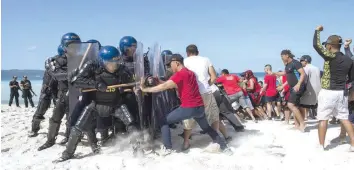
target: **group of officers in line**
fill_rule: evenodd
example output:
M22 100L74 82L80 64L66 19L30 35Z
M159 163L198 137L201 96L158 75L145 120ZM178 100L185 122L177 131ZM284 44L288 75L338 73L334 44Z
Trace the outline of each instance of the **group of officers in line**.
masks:
M11 80L9 83L10 91L10 95L9 106L11 106L13 102L14 98L17 107L21 107L19 105L19 91L23 92L22 93L22 98L24 99L25 107L26 108L28 108L28 104L32 105L31 106L31 107L35 107L32 99L33 95L36 96L35 92L32 89L31 81L30 81L26 75L24 75L22 80L21 80L19 84L17 81L17 76L13 76L12 82Z
M48 134L46 142L37 149L40 151L49 148L55 144L63 117L65 114L67 119L66 126L65 137L59 144L66 145L66 148L61 157L58 161L61 162L72 158L78 144L85 133L94 153L100 153L100 147L110 137L109 132L110 127L114 132L119 131L128 132L131 137L130 141L132 146L134 155L144 152L145 149L153 146L145 142L141 131L145 129L149 129L150 137L152 141L161 133L162 119L168 113L179 107L183 101L173 88L170 90L160 90L162 94L155 95L150 92L139 90L140 86L152 87L158 85L163 80L167 81L176 71L172 71L171 66L166 66L166 76L157 78L150 75L150 64L146 53L142 56L136 56L138 42L134 37L128 36L123 37L120 41L118 49L112 46L103 46L96 40L90 40L86 42L82 42L79 36L74 33L68 33L62 36L61 42L58 48L58 55L46 60L45 65L45 70L39 102L32 120L32 126L29 137L33 137L37 136L40 129L40 123L44 118L44 114L48 109L53 98L57 98L53 112L49 122ZM213 141L219 143L222 150L232 152L227 148L225 140L221 138L209 125L205 125L203 130L213 138ZM72 51L80 51L85 43L93 44L87 48L94 46L98 48L97 52L91 49L92 53L75 56ZM172 52L168 50L161 52L162 62L171 62ZM82 57L83 64L78 62L75 69L68 67L69 62L72 66L73 62L69 57ZM139 75L135 73L139 65L144 65L139 69L143 69L144 75ZM76 100L70 100L75 90L81 90L78 96L74 96ZM136 57L143 57L142 63L137 63ZM174 124L179 122L168 123L168 127L175 127ZM96 136L96 132L100 133L101 137L99 142ZM74 107L69 108L69 105Z

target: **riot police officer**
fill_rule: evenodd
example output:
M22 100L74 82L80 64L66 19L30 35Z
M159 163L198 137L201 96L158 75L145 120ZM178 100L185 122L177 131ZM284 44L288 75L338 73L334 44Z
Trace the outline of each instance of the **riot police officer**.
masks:
M19 95L18 89L19 90L21 90L18 82L17 81L17 76L13 76L13 80L12 81L11 80L9 84L10 90L10 95L9 106L11 106L14 98L15 98L16 106L19 107L20 107L19 104L19 99L18 101Z
M96 123L95 119L98 117L108 117L112 115L120 119L126 126L129 133L136 131L137 129L134 123L134 118L129 111L125 104L122 104L123 96L120 94L123 92L116 88L107 88L110 86L120 84L128 83L133 81L131 72L123 65L119 63L120 57L119 51L114 46L105 46L100 49L99 54L100 60L91 60L85 63L84 67L80 69L79 74L70 81L75 87L85 89L94 88L98 90L94 94L92 102L86 107L80 116L75 126L71 130L69 140L66 149L63 153L61 158L57 161L61 162L72 158L78 143L84 131L87 135L92 149L94 153L98 153L100 149L99 148L96 137L92 131L92 127Z
M38 103L37 108L34 115L33 114L32 123L32 128L29 137L34 137L38 135L38 131L40 130L40 122L44 119L44 115L50 106L51 100L53 100L53 104L56 105L56 101L58 92L58 85L57 81L50 76L48 72L51 68L50 66L53 61L59 56L65 55L64 54L64 50L60 44L57 50L59 54L55 56L50 58L48 58L45 62L45 70L42 83L41 94L40 94Z
M22 96L24 99L25 107L28 108L28 102L30 102L30 104L33 108L34 106L34 104L32 98L32 90L31 81L29 80L28 79L26 75L22 77L24 78L23 79L20 83L21 88L22 86Z
M51 68L48 72L54 79L58 81L58 86L59 90L58 97L59 98L55 107L53 111L53 114L49 122L49 127L47 137L47 141L43 145L38 148L39 151L46 149L54 145L60 126L63 117L66 113L66 117L69 118L70 116L68 115L69 111L68 87L67 62L67 58L65 54L58 57L52 62ZM61 43L65 53L65 49L70 43L77 42L81 42L80 38L77 34L73 33L68 33L62 36ZM66 127L65 138L68 138L70 131L70 120L67 120ZM68 140L64 139L61 143L64 143Z

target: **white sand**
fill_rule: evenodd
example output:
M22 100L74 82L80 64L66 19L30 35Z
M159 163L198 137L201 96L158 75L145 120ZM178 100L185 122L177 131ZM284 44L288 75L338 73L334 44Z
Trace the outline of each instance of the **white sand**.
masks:
M347 152L349 148L348 144L341 145L333 147L327 151L320 151L316 148L318 141L317 137L316 122L310 122L309 124L311 131L303 134L297 131L289 130L290 126L282 125L281 122L264 121L257 124L251 123L247 123L245 132L236 133L229 127L230 134L232 134L233 140L230 144L234 152L234 156L228 156L221 154L202 153L200 148L205 148L211 140L205 135L194 136L192 142L192 149L188 154L180 153L175 153L166 157L161 157L154 155L150 155L144 158L133 158L127 144L127 139L123 142L117 141L116 147L104 147L102 154L93 156L89 155L92 150L88 147L80 144L76 152L79 156L87 156L80 159L74 159L61 163L53 164L52 161L59 158L65 146L55 145L51 148L38 152L37 148L45 142L48 124L48 119L52 113L52 108L45 114L46 119L41 125L40 135L34 138L27 137L28 133L30 129L31 119L35 109L29 109L10 107L2 104L1 123L1 169L34 169L38 170L45 169L116 169L151 169L155 170L162 169L169 170L167 169L190 170L194 169L205 170L250 169L254 170L259 169L263 170L268 169L272 170L305 169L321 170L322 169L339 169L344 170L354 166L354 153ZM327 144L339 134L339 126L330 126L327 133ZM173 144L178 151L183 140L175 135L182 130L174 130ZM64 124L62 124L57 142L63 138ZM126 148L123 152L120 148Z

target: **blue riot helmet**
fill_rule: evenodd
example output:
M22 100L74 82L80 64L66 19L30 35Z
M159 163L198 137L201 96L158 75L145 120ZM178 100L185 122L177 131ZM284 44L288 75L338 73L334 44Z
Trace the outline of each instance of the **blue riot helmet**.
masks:
M63 49L63 45L60 44L58 47L57 52L58 50L58 55L61 56L63 56L65 52L64 47Z
M112 72L118 69L120 57L120 53L118 49L112 46L102 46L99 52L99 57L101 61L105 67L108 71Z
M77 34L73 33L67 33L63 35L61 39L61 43L65 48L69 43L76 42L81 42L81 40L79 36Z
M172 55L172 52L169 50L165 50L161 52L161 55L164 65L167 57Z
M119 43L119 48L122 54L126 55L127 56L132 56L135 52L137 44L137 40L134 37L130 36L125 36L122 38L121 39Z
M101 46L100 42L94 39L90 39L92 40L88 40L87 42L92 43L98 43L99 47L100 50L102 46Z

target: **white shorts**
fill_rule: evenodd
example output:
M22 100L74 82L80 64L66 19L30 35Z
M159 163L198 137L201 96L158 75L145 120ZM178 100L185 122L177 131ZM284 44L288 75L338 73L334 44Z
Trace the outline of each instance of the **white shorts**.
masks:
M341 120L347 120L349 115L348 104L348 96L344 96L344 90L339 91L333 90L331 90L321 89L318 96L318 100L317 117L318 120L329 120L331 116L333 116Z
M251 101L249 96L245 96L245 100L247 105L250 109L250 110L254 110L254 108Z

